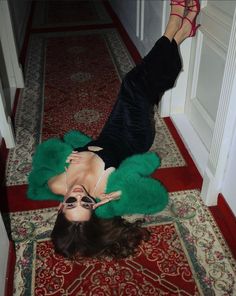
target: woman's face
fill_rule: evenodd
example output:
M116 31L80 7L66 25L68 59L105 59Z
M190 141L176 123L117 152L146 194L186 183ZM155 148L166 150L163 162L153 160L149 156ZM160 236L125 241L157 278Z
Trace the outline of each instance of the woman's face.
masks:
M64 214L67 220L71 221L76 222L88 221L91 217L92 211L92 209L85 208L85 207L80 204L83 204L82 198L84 201L84 198L89 195L88 194L85 189L82 185L74 185L66 195L62 207L62 211Z

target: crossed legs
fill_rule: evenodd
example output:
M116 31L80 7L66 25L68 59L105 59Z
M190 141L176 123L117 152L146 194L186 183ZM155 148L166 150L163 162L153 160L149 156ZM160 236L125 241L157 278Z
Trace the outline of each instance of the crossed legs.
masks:
M170 16L164 35L171 41L174 39L178 45L182 43L186 38L194 36L198 26L196 26L196 18L200 10L199 0L171 0L171 11Z

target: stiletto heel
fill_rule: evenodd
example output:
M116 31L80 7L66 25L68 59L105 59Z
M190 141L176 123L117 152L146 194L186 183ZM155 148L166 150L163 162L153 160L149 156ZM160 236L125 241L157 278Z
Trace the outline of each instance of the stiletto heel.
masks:
M192 27L190 32L188 36L189 37L194 37L196 34L197 29L201 26L200 24L196 25L196 19L195 19L192 21L187 17L184 18L189 21Z
M187 11L191 12L195 12L196 14L196 15L193 20L191 20L186 16L185 15L185 19L189 21L191 25L191 30L189 34L189 37L194 37L196 34L197 29L202 25L198 24L196 26L196 20L198 15L200 11L200 4L199 0L193 0L193 5L188 5L187 7Z

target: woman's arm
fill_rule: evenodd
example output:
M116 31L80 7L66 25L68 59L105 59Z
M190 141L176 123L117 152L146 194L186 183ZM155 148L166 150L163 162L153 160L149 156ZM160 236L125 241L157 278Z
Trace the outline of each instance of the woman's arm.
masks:
M153 214L162 211L168 203L168 193L164 186L157 180L147 177L137 177L137 176L124 181L120 185L122 189L122 194L119 200L105 204L100 207L96 209L96 215L101 218L111 218L115 216L121 216L131 214ZM117 186L111 186L114 185L109 183L108 190L115 190Z

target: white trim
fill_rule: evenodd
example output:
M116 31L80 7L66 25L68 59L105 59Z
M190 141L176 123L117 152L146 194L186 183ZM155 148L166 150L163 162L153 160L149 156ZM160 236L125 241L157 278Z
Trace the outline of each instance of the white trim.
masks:
M140 34L140 0L137 0L136 5L136 37L139 38Z
M11 89L24 88L24 82L22 70L19 63L18 58L14 35L13 31L12 26L11 18L8 3L8 1L0 0L0 37L6 68L9 84ZM15 92L12 92L11 104L13 105Z
M208 163L204 174L203 185L201 194L204 200L207 205L215 205L217 202L217 198L222 186L225 170L233 136L236 119L236 101L234 96L236 87L236 10L235 10L230 38L223 79L221 93L219 103L212 140Z
M174 124L186 147L191 155L191 156L201 175L203 176L204 171L206 167L208 159L208 152L206 148L190 123L186 115L184 114L177 114L171 116L171 119Z
M8 149L16 147L15 146L15 141L13 129L11 119L7 114L5 106L5 100L1 82L1 79L0 81L0 132L5 141L6 145L6 146Z
M145 5L145 1L143 0L141 0L140 13L140 41L143 41L144 39L144 21Z
M136 36L141 40L139 41L143 41L144 37L144 19L145 5L145 1L143 0L137 0L136 5Z

